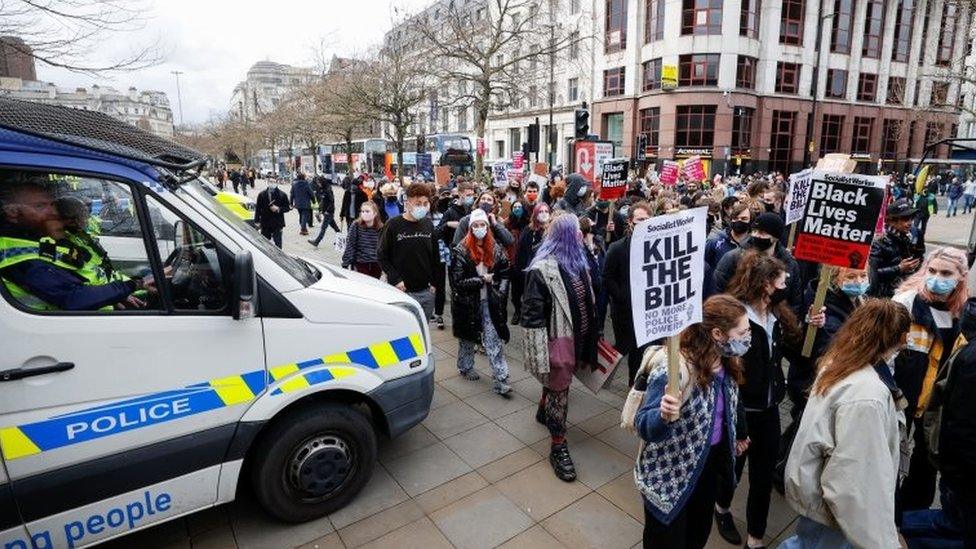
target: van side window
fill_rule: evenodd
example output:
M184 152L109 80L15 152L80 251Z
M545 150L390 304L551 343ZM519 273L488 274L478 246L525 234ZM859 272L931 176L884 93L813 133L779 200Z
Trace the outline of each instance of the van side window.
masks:
M217 246L216 242L183 217L169 209L149 194L146 199L153 230L154 239L158 248L175 311L229 312L230 278L233 268L233 260L230 255Z
M155 289L151 266L138 216L134 207L133 190L128 184L110 180L63 174L0 169L0 275L5 297L32 311L91 311L95 313L123 310L161 309L161 302Z

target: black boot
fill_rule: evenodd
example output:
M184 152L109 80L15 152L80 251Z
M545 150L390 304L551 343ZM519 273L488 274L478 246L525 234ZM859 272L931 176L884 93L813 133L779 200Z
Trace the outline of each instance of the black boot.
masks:
M521 317L520 311L515 311L511 319L511 325L519 325Z
M715 519L717 527L721 537L730 544L737 545L743 543L742 538L735 525L731 512L722 513L715 511Z
M557 478L566 482L571 482L576 480L576 472L566 442L552 445L551 448L549 459Z

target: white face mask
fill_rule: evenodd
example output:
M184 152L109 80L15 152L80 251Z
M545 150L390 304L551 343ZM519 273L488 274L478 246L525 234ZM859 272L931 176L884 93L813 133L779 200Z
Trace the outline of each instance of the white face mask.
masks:
M542 223L547 223L550 219L550 214L547 212L542 212L537 215L537 220Z
M366 210L368 211L365 211L361 212L360 216L362 220L368 223L372 222L375 217L375 213L372 211Z
M484 239L487 234L487 227L476 227L472 228L472 232L476 239L480 240Z

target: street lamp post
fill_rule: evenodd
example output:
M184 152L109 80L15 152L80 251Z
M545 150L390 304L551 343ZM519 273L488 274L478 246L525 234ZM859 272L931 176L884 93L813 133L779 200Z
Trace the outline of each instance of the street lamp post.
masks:
M804 168L809 167L814 145L814 138L816 114L818 102L818 93L819 70L821 54L821 47L823 28L825 20L834 16L834 13L823 15L818 19L818 24L815 48L815 56L812 80L812 106L811 113L807 121L806 136L806 147L804 148L803 165Z
M180 84L180 76L184 72L175 70L170 72L175 76L176 80L176 84L178 97L178 105L180 125L181 127L183 124L183 117L182 104Z

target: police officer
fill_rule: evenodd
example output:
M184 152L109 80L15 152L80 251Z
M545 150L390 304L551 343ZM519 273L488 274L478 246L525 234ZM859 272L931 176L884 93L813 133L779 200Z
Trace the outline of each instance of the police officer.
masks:
M912 229L912 220L918 211L910 206L907 199L900 199L888 205L885 218L885 233L880 239L876 239L872 244L869 257L869 294L874 297L889 298L893 296L899 284L918 269L924 252L924 244L915 234Z
M29 308L37 310L98 310L126 301L137 290L155 291L153 276L113 281L89 264L92 260L90 252L68 241L66 229L52 194L43 183L27 179L6 182L0 190L0 279L12 296Z

